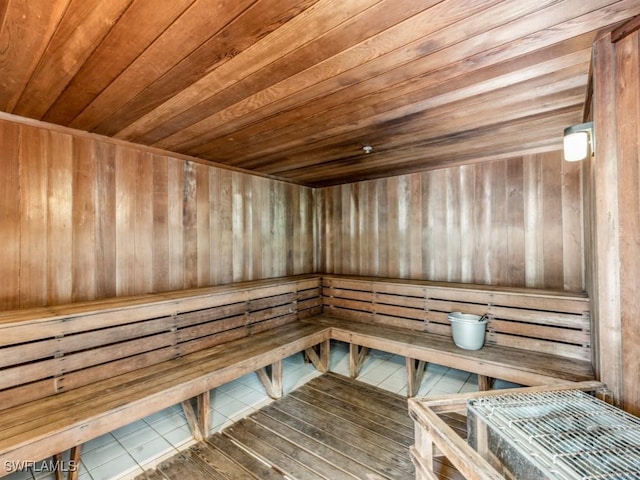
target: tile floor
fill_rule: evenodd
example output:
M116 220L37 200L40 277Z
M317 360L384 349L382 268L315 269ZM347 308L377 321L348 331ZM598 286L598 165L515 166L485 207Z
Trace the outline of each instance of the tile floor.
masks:
M181 406L176 405L83 444L79 480L123 480L130 479L194 443ZM271 402L256 375L252 373L220 387L211 392L212 433L216 432ZM405 358L374 350L370 352L361 372L359 380L399 394L406 394ZM429 364L419 391L419 397L472 391L477 391L477 375L437 365ZM285 393L293 390L320 374L312 366L303 362L302 354L285 359L283 363L283 380ZM47 469L49 464L40 462L33 467L6 476L6 480L51 480L55 477ZM337 373L348 375L348 345L340 343L331 343L331 370ZM514 385L499 381L494 388L507 388Z

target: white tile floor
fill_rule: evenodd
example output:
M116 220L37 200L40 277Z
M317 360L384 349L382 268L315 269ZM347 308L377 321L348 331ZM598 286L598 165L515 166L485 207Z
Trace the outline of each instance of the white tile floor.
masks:
M123 480L132 478L194 443L181 406L176 405L83 444L79 480ZM252 373L220 387L211 392L212 433L216 432L271 402L256 375ZM370 352L362 368L359 380L399 394L406 394L405 358L374 350ZM419 397L472 391L477 391L477 375L429 363L419 391ZM304 363L302 355L298 354L283 361L283 380L285 393L294 390L319 374L312 365ZM337 373L348 375L348 345L339 343L331 343L331 370ZM47 469L47 463L41 463L32 468L9 475L6 480L51 480L55 477ZM507 388L514 385L498 381L494 388Z

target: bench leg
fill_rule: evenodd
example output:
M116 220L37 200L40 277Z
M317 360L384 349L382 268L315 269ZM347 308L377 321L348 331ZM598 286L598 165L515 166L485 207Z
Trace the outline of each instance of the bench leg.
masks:
M312 363L317 370L323 373L328 372L330 367L329 363L330 345L330 340L327 340L318 345L319 349L319 353L315 347L305 349L305 355L308 360Z
M349 346L350 350L349 357L349 365L350 377L354 379L358 377L360 370L366 359L367 354L369 349L366 347L361 347L355 344L351 343Z
M493 384L495 380L494 378L482 375L478 375L478 390L481 391L487 391L492 389Z
M420 387L425 372L426 362L417 360L407 357L406 358L407 387L407 397L411 398L416 396Z
M202 441L208 436L210 425L210 396L208 391L201 394L196 397L197 405L197 413L190 400L182 402L183 410L193 435L196 441Z
M70 456L68 464L66 464L66 469L63 459L62 454L55 454L53 458L55 465L54 474L56 480L63 480L65 470L67 473L67 480L77 480L78 478L80 459L81 446L79 445L70 449Z
M282 382L282 361L279 360L274 363L262 369L257 370L256 372L268 395L273 399L277 399L281 398L283 393Z

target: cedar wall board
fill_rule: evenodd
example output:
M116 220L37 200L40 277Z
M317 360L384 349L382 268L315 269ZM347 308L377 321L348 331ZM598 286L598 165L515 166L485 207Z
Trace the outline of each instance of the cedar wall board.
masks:
M421 279L506 286L544 288L581 292L585 289L584 267L582 168L580 164L563 162L560 151L486 162L388 178L324 188L317 193L317 210L320 234L318 268L327 273Z
M268 178L210 166L170 156L159 151L62 129L0 119L0 279L0 310L49 305L117 296L139 294L314 272L313 189Z

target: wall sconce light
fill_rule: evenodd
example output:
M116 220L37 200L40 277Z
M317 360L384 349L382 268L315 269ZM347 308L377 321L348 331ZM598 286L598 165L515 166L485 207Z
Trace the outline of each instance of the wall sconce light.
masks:
M566 161L580 161L586 159L589 155L593 156L595 149L595 140L594 135L593 122L589 122L565 128L563 141L564 151L564 157Z

